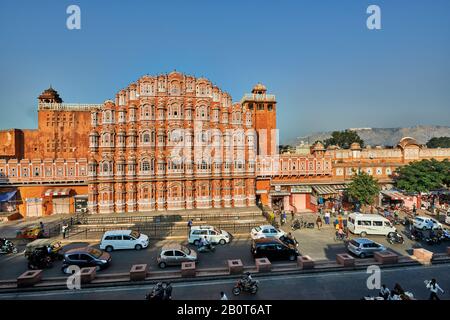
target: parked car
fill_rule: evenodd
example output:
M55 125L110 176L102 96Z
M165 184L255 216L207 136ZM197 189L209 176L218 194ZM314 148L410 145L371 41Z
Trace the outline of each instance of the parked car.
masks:
M351 213L348 217L347 221L348 230L354 234L364 237L369 234L374 235L382 235L387 236L391 233L395 233L397 231L390 221L384 217L380 215L375 214L371 214Z
M218 229L212 226L192 226L190 232L188 242L197 246L199 243L200 239L206 236L208 241L213 244L219 244L223 245L230 242L231 238L232 238L231 234L226 231Z
M100 249L110 252L114 250L125 249L131 249L140 250L143 248L147 248L149 244L149 237L136 231L128 230L113 230L105 232L102 238L100 245Z
M285 232L279 229L278 229L271 225L261 225L263 226L256 227L251 230L251 238L254 239L269 238L271 237L279 239L282 236L286 234Z
M350 241L349 242L347 246L348 251L352 253L361 258L364 258L369 256L373 256L375 252L384 251L386 250L386 247L371 240L366 238L357 238Z
M181 265L182 262L197 262L197 253L193 250L179 244L169 244L164 246L163 246L157 258L157 263L160 268L164 268L171 265Z
M432 223L432 229L434 230L438 229L442 229L442 224L437 221L437 220L430 217L422 216L418 216L417 218L416 216L413 222L413 226L418 229L423 230L429 230L431 229L429 226L431 221Z
M61 270L65 273L70 273L68 267L73 265L77 266L81 268L88 267L96 267L96 270L102 270L108 267L111 262L111 258L110 254L98 249L91 247L82 247L69 250L64 254L63 264Z
M287 244L278 239L272 238L260 238L252 241L251 252L254 258L260 258L265 257L271 260L283 260L287 259L293 261L299 256L299 252L295 245Z

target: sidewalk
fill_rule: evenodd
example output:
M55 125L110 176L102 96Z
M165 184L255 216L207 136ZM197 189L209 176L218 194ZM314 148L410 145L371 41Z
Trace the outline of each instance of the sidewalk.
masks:
M18 220L4 222L4 223L0 224L0 237L9 238L15 238L18 231L26 227L37 225L42 221L44 224L44 229L50 223L56 222L60 220L69 218L70 220L71 215L50 215L52 216L47 216L35 218L22 219Z

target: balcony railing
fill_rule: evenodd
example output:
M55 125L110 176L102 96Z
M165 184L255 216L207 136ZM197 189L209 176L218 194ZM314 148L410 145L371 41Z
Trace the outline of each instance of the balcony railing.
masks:
M38 110L57 110L78 111L88 111L101 109L103 106L103 104L77 104L57 103L39 103L38 106Z

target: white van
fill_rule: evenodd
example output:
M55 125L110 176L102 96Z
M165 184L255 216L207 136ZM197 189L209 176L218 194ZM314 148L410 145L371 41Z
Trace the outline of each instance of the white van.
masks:
M209 242L213 244L219 244L223 245L230 242L232 236L227 232L223 230L220 230L212 226L192 226L191 229L188 241L190 244L199 245L200 239L206 237Z
M147 235L139 233L140 232L129 230L113 230L111 231L107 231L103 236L100 245L100 249L110 252L114 250L125 249L131 249L140 250L147 247L149 243L149 239Z
M387 236L389 233L398 231L396 229L389 220L377 214L367 214L353 213L348 216L347 226L350 232L364 237L369 234L376 235L383 235Z

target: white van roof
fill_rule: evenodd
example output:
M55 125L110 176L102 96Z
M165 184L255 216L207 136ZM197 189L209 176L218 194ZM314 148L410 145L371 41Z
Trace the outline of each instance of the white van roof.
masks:
M349 216L360 219L380 220L383 221L389 221L389 220L382 216L378 214L368 214L358 213L354 212L356 213L351 213Z
M115 235L130 235L132 231L133 230L109 230L111 231L106 231L104 234L104 236Z

